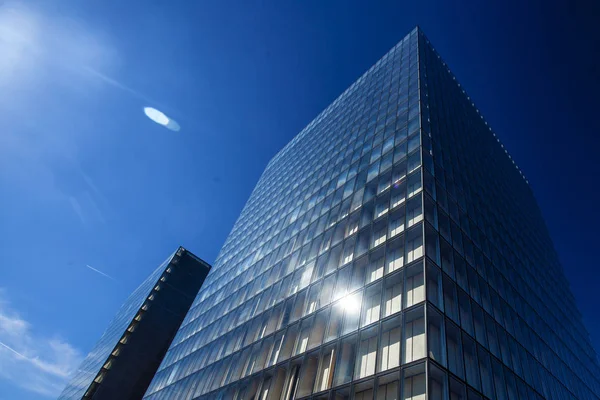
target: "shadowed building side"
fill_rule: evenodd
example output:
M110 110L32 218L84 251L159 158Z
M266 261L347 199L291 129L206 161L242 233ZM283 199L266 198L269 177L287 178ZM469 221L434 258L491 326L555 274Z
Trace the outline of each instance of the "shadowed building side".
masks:
M183 248L179 248L148 277L125 302L95 347L86 358L59 399L85 399L96 400L141 399L161 362L194 299L210 270L210 266Z

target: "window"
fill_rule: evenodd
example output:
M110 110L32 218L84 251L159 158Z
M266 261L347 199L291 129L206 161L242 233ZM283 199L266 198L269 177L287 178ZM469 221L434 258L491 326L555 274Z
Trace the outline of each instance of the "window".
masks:
M423 220L422 202L420 197L415 197L407 202L406 209L406 224L408 228L419 222Z
M373 199L377 194L377 183L376 181L372 181L367 184L364 189L363 203L366 203Z
M450 277L455 278L454 264L453 253L454 252L451 246L447 241L442 238L440 241L440 253L441 263L443 271L447 273Z
M479 277L476 271L472 268L468 266L467 271L469 286L469 292L471 296L477 303L482 304L481 301L479 287Z
M491 398L495 398L494 390L494 386L490 361L490 356L488 352L481 346L477 346L478 351L477 351L479 359L479 367L481 375L482 387L482 391L487 397Z
M427 269L427 299L430 301L441 310L443 310L442 289L442 273L440 269L428 260L426 261Z
M466 393L465 385L462 382L452 377L450 379L450 400L467 400Z
M425 364L421 364L410 368L408 368L403 371L404 375L403 393L402 400L425 400L426 396Z
M370 166L368 170L367 181L369 181L376 177L378 175L379 171L379 161L376 162Z
M441 369L436 366L431 362L429 365L429 381L428 400L447 400L447 377L445 372Z
M256 343L252 348L252 352L247 364L246 369L244 373L244 376L250 375L254 372L261 370L263 368L265 359L264 352L261 351L262 343Z
M406 270L405 287L405 308L409 307L413 305L421 302L425 300L424 282L423 265L420 263L412 266Z
M341 303L343 304L344 308L344 321L343 330L342 334L346 334L353 331L357 330L359 325L359 321L362 301L363 297L361 292L350 294L341 299Z
M407 169L409 174L414 171L421 166L421 151L417 151L409 155L406 163L406 167ZM419 181L421 180L419 177Z
M508 368L504 368L504 373L508 395L508 399L511 400L515 400L519 399L516 383L515 376Z
M333 400L350 400L350 387L347 387L336 390L334 396L333 395ZM321 400L327 400L325 399L318 399Z
M391 238L403 232L405 228L405 212L404 208L400 208L391 214L389 220L389 237Z
M499 358L501 357L496 331L496 323L493 318L489 314L485 313L485 321L488 343L490 352L494 355Z
M251 349L250 348L246 348L241 354L235 367L235 369L232 376L231 377L231 381L233 381L237 380L241 377L248 362L249 361Z
M304 290L301 292L297 294L294 306L291 317L290 322L293 322L297 320L302 317L304 308L304 305L307 293L307 290Z
M376 223L373 229L372 247L376 247L382 244L386 241L388 228L388 223L387 219Z
M406 158L407 152L406 142L399 144L402 140L396 137L396 146L394 152L394 164L401 160ZM406 175L406 159L394 167L394 174L398 173ZM397 131L397 135L402 133L403 130Z
M470 388L468 388L468 400L482 400L482 397L477 393ZM535 394L534 396L532 392L529 396L530 400L531 399L535 398Z
M384 318L401 311L401 307L402 302L403 284L403 273L404 272L400 271L386 278L384 286L383 305L383 310Z
M355 290L364 286L365 282L365 279L369 262L367 256L366 256L359 259L354 262L352 276L349 289L350 292Z
M318 297L320 292L321 286L320 282L309 288L308 298L305 305L305 309L302 315L307 315L314 312L318 307Z
M296 396L296 398L299 398L307 396L311 394L315 382L317 371L318 364L319 360L318 353L314 353L309 355L305 358L301 369L300 376Z
M294 355L297 355L307 350L308 342L314 319L315 318L311 317L302 321L302 323L299 337L295 348Z
M309 350L314 348L318 346L322 343L326 327L329 314L329 309L325 309L317 313L315 317L313 325L311 330L307 347Z
M359 348L357 356L355 374L355 379L363 378L374 374L375 372L377 349L377 327L373 327L365 331L361 332Z
M281 321L280 326L285 327L289 323L291 316L295 299L294 297L289 297L285 302L283 306L283 313ZM241 327L237 329L240 329L244 327Z
M428 304L427 309L427 336L428 334L427 342L429 353L429 357L444 366L446 366L446 348L444 326L444 317L432 307Z
M342 245L340 244L331 249L328 262L328 267L325 273L325 275L336 270L339 265L341 259L342 253Z
M371 254L369 257L370 261L367 273L367 284L375 281L383 277L384 269L384 262L385 260L383 254L384 254L383 249L379 249Z
M362 314L361 323L361 327L368 325L379 320L381 299L381 284L379 283L366 289L365 296L364 295Z
M456 279L457 284L464 290L468 292L469 290L467 276L466 268L466 264L463 258L455 251L453 251L454 267L455 267Z
M476 343L466 335L462 334L462 340L464 356L464 362L466 374L466 379L468 384L472 386L478 390L480 390L479 367L477 355L477 350Z
M383 371L400 366L400 357L401 331L402 333L401 324L401 317L400 316L384 322L382 326L382 331L380 347L380 352L379 371Z
M260 327L260 322L261 322L258 317L248 324L243 326L247 326L247 331L245 336L244 345L243 343L244 346L248 345L253 342Z
M386 257L387 263L386 274L392 272L401 268L404 264L404 250L403 243L404 237L400 237L389 243L387 249L387 253Z
M420 136L421 135L417 134L413 136L411 136L408 140L408 151L409 153L416 149L420 146ZM409 121L408 128L409 134L413 134L412 133L417 131L418 129L419 122L419 118L416 118Z
M380 377L378 381L377 400L398 400L399 384L399 373L393 373L388 375Z
M279 399L282 393L284 386L286 374L286 370L285 367L282 367L272 372L267 375L264 380L260 397L258 399L263 400ZM228 395L226 394L221 397L216 396L219 399L225 399L234 398L234 394Z
M422 227L418 226L413 229L407 232L406 237L406 262L408 263L413 261L417 259L423 255L423 240L422 235L421 228Z
M401 205L405 202L406 194L406 181L400 182L401 178L393 183L393 187L391 191L391 208L393 209Z
M350 278L351 270L351 266L347 266L337 272L337 278L336 287L334 293L334 300L340 299L345 296L348 292L348 286Z
M372 388L358 391L360 390L357 387L355 390L354 400L372 400L373 398L373 390Z
M284 335L283 333L279 333L275 338L270 340L270 347L267 362L265 366L267 368L275 364L279 355L280 350L283 343Z
M435 229L428 223L425 223L425 234L426 254L437 266L441 266L440 255L440 242L439 235Z
M335 361L335 356L336 354L335 349L332 345L331 347L325 349L321 357L315 390L315 392L319 392L330 388L333 380L333 368Z
M346 240L342 257L342 261L341 265L344 265L352 261L354 256L354 251L356 238L352 236L352 238Z
M487 347L487 336L485 328L484 317L485 314L481 307L480 307L474 302L472 302L472 310L475 332L475 337L478 342Z
M438 229L437 208L435 203L430 196L426 195L425 194L424 199L425 218L436 230Z
M292 355L292 351L294 347L296 340L298 336L298 331L299 327L297 323L295 325L288 328L284 336L279 352L279 356L276 362L279 362L288 359Z
M424 311L422 307L418 308L419 309L412 310L405 315L404 342L404 363L408 363L419 359L425 357L425 334Z
M379 194L383 192L389 188L391 184L391 171L387 171L389 172L380 175L378 182L377 190L377 194ZM384 169L380 170L384 172Z
M492 370L494 379L494 383L496 394L498 400L508 400L505 382L504 377L504 370L502 364L498 361L492 357Z
M362 229L358 235L356 243L356 248L355 252L357 257L362 255L368 251L370 245L371 235L371 227L369 226Z
M418 172L408 177L407 182L407 198L411 199L410 198L421 192L421 176L420 172Z
M456 286L455 284L448 276L444 275L443 278L443 288L444 300L445 314L458 324L459 321L459 314L457 297Z
M383 157L381 161L381 171L385 171L389 169L392 165L393 161L392 156L393 158L393 154L390 152ZM385 153L385 148L384 151Z
M299 360L290 365L282 398L289 399L293 398L295 392L298 386L300 366Z
M357 232L358 232L359 224L359 213L354 213L350 218L347 226L346 237L350 236Z
M388 212L389 208L390 200L390 196L389 191L388 193L383 195L380 197L376 199L375 208L375 218L379 218L386 214Z
M446 340L448 355L448 369L460 378L464 379L462 346L460 334L460 329L455 325L447 320L446 327Z
M470 299L468 295L462 290L458 288L458 296L460 316L461 327L468 333L474 337L474 331Z
M354 361L356 357L356 344L357 336L355 335L345 339L341 342L339 350L339 356L336 361L334 380L334 385L337 386L349 382L352 378L354 367Z

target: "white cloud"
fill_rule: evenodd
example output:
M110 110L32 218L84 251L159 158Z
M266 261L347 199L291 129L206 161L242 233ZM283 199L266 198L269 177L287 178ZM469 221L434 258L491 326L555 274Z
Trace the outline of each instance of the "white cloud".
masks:
M71 345L57 337L47 337L36 332L31 323L21 317L8 300L5 291L0 288L0 379L4 379L21 388L49 397L56 397L64 387L69 378L83 359L82 353Z

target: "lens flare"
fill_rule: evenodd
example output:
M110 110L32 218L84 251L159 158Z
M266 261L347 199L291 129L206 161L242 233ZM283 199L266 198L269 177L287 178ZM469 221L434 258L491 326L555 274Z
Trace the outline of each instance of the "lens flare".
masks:
M146 116L154 122L167 128L173 131L179 131L180 127L178 123L166 115L162 112L152 107L144 107L144 112Z

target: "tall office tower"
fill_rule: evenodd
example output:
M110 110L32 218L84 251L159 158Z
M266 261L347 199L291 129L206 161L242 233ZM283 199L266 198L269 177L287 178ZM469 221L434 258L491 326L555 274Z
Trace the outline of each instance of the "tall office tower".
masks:
M60 395L58 399L127 400L141 399L192 303L210 270L210 266L185 249L181 247L165 261L130 295L96 345L79 367L71 381Z
M529 185L468 97L422 33L416 28L328 107L270 161L234 227L145 396L149 400L176 399L350 399L404 400L470 399L531 400L598 399L600 369Z

